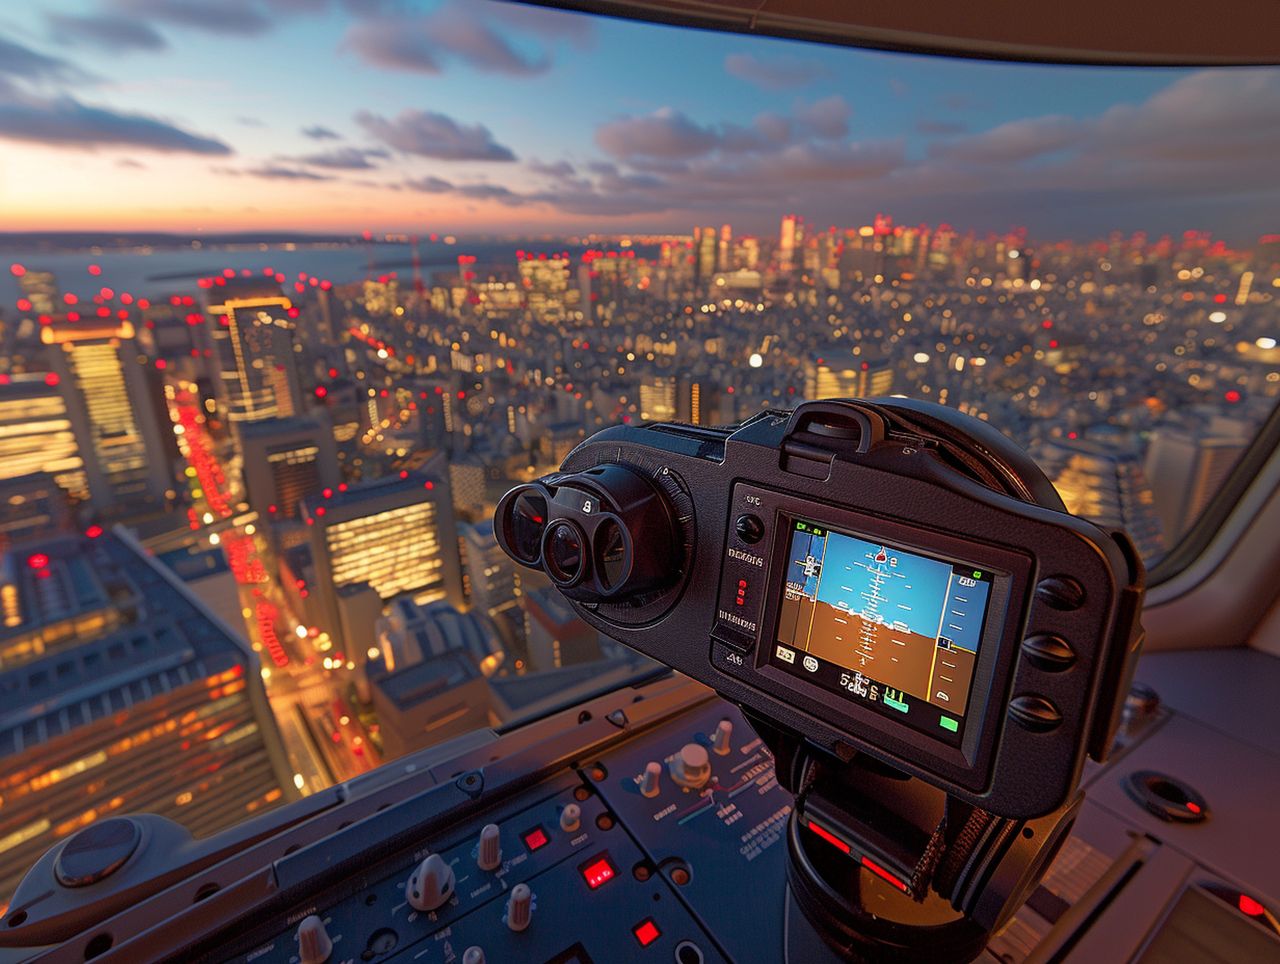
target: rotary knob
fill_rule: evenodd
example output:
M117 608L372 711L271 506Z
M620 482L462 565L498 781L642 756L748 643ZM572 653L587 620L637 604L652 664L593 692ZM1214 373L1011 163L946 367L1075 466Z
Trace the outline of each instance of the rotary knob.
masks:
M497 824L490 823L483 827L480 833L477 854L477 865L482 870L490 871L498 869L501 864L500 830Z
M698 789L706 785L711 775L709 756L705 747L697 743L688 743L669 760L669 771L672 778L679 785L693 789Z
M321 918L315 915L310 915L300 922L297 933L299 964L323 964L331 958L333 943Z
M421 862L410 877L406 885L406 900L416 911L425 912L436 910L448 901L453 892L455 880L454 870L440 854L431 854Z
M486 964L486 959L485 954L482 948L478 946L471 946L464 951L462 958L462 964Z
M532 912L532 892L528 885L523 882L513 887L506 906L506 913L504 919L509 929L516 932L521 932L529 926Z
M560 828L567 833L572 833L577 831L581 824L581 808L575 803L569 803L563 809L560 814L559 821Z
M656 797L660 792L661 764L652 761L646 764L645 770L640 780L640 793L646 797Z

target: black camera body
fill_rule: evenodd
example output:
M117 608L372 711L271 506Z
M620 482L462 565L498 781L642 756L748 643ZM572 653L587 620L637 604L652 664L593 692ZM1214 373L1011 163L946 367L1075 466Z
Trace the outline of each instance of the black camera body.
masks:
M1141 642L1142 565L1127 537L1068 514L1048 481L1020 449L986 423L928 403L880 399L805 403L792 412L767 411L731 429L657 423L604 429L571 451L560 472L512 490L499 504L494 529L503 548L523 565L544 569L586 622L640 652L710 686L728 699L842 762L866 754L991 814L1022 819L1049 813L1072 799L1086 755L1101 761L1111 744Z

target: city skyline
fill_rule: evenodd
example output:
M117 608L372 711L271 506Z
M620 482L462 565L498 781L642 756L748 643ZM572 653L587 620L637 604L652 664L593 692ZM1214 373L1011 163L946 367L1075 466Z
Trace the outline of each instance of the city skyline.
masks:
M175 0L68 0L38 17L0 19L0 131L6 157L0 197L10 229L418 231L503 233L684 231L690 220L719 219L762 234L788 211L845 224L888 209L902 222L949 222L982 232L1024 225L1036 236L1081 238L1140 229L1155 234L1208 229L1243 247L1275 229L1271 157L1280 142L1280 69L1130 69L1009 64L854 50L631 23L489 1L379 5L258 0L198 7Z

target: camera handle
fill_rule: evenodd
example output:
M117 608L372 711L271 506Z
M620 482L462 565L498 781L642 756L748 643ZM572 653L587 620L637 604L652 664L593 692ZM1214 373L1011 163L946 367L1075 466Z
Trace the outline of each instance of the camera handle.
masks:
M749 713L757 732L774 754L779 783L797 798L788 826L788 914L799 911L823 943L825 954L804 927L788 926L788 961L816 963L833 952L842 960L904 964L972 961L981 952L991 933L1003 926L1030 895L1069 833L1084 797L1079 794L1061 809L1031 821L1000 818L951 798L944 792L860 754L843 762L813 749L798 738Z

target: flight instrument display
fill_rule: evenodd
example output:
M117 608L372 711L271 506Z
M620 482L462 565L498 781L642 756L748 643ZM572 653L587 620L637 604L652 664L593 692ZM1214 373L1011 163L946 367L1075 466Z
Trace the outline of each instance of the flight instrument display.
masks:
M792 520L783 598L771 664L954 745L960 740L993 579L991 571L942 560L798 519Z

